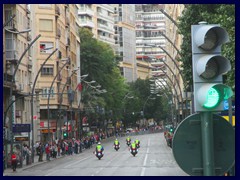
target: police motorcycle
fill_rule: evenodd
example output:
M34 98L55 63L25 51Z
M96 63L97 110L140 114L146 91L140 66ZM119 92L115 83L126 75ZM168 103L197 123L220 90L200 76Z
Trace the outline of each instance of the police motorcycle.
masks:
M104 156L103 147L101 149L99 148L98 147L97 145L95 153L96 156L99 160ZM98 141L98 145L101 145L100 141L99 143Z
M138 152L138 150L136 146L135 147L131 146L129 147L131 148L129 148L132 155L135 157L135 156Z
M130 146L131 142L130 138L129 141L127 138L126 141L127 146Z
M135 143L138 150L140 147L140 141L136 142L135 140Z
M118 144L116 144L115 141L113 146L116 151L118 151L120 149L120 145L118 141ZM117 139L116 140L117 142Z

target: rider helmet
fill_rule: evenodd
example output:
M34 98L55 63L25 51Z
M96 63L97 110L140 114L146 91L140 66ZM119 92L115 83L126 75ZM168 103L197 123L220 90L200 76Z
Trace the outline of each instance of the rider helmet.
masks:
M101 145L101 142L98 142L98 145Z

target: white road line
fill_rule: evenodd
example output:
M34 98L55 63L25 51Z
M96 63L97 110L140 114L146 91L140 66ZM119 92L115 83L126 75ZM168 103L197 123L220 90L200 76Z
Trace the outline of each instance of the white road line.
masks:
M148 139L148 143L147 150L144 160L143 167L141 172L141 175L139 176L144 176L145 170L146 168L144 166L146 166L148 154L149 153L150 139Z
M91 157L92 156L89 156L76 162L74 162L66 166L64 166L64 168L68 168L68 167L79 163L80 162L85 160ZM58 169L56 170L51 172L44 175L44 176L48 176L55 173L55 172L60 171Z
M87 159L93 156L89 156L87 157L82 159L78 161L72 163L64 167L65 168L67 168L73 165L78 164L78 163Z

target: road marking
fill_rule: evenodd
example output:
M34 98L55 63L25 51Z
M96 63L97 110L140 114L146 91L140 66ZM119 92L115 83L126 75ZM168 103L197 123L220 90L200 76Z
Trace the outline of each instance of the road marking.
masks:
M87 157L82 159L76 162L74 162L64 167L65 168L67 168L73 165L78 164L78 163L87 159L93 156L89 156Z
M147 150L144 160L143 167L141 172L141 175L139 176L144 176L145 170L146 168L144 166L146 166L148 154L149 153L150 139L148 139L148 143Z

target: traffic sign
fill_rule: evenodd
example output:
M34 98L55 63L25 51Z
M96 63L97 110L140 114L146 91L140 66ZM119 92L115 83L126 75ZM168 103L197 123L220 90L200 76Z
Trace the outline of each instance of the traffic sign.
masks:
M176 130L174 134L172 145L173 153L175 159L178 164L184 171L190 175L199 176L203 175L203 165L202 158L203 160L202 147L202 142L201 127L200 114L195 114L190 116L189 116L183 121L179 125ZM220 116L213 114L213 138L214 146L213 144L214 150L214 158L215 175L222 175L230 169L233 165L235 161L235 134L234 130L230 124L225 119Z

